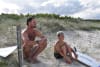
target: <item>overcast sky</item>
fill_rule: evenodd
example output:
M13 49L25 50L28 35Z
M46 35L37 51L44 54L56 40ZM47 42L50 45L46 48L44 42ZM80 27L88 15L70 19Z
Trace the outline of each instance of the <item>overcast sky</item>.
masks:
M30 13L34 14L39 13L53 13L61 15L73 16L74 17L79 17L87 19L100 19L100 0L0 0L0 14L3 13L13 13L18 14L22 13L25 14Z

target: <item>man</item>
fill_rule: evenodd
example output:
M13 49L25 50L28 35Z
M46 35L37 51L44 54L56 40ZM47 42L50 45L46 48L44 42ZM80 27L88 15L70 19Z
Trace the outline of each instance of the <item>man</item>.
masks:
M45 36L37 29L36 28L36 22L35 18L31 17L27 19L27 27L22 33L22 38L23 46L23 50L24 58L31 62L35 63L37 60L37 56L46 48L47 44L47 40ZM41 39L36 41L37 40L35 40L37 36L38 37Z
M65 61L67 63L71 64L72 63L72 59L77 59L77 56L73 49L65 42L64 41L64 35L63 31L58 31L60 32L57 32L58 41L56 43L54 47L54 55L56 59L61 59L62 57ZM75 57L72 56L72 52L73 53Z

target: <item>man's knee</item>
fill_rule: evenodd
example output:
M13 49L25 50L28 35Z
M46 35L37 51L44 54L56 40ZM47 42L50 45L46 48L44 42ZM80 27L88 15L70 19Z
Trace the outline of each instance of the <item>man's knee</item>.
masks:
M43 45L46 46L47 46L47 39L43 39Z
M40 47L46 47L47 45L47 39L42 39L40 42ZM41 42L42 42L42 43L41 44Z

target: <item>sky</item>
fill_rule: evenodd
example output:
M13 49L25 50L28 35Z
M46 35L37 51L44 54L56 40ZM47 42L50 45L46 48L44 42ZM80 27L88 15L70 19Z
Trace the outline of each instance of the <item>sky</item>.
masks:
M70 16L78 18L76 17L78 17L86 19L100 19L100 0L0 0L0 14L3 13L7 13L12 14L10 13L18 14L22 14L20 13L24 14L31 13L31 14L44 13L48 13L52 14L52 13L61 15L62 16Z

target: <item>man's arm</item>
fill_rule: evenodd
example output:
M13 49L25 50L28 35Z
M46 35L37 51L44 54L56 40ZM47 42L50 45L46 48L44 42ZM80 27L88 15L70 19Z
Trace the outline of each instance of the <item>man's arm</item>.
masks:
M36 36L41 38L41 40L47 40L47 39L40 31L36 30L35 29L36 33Z

